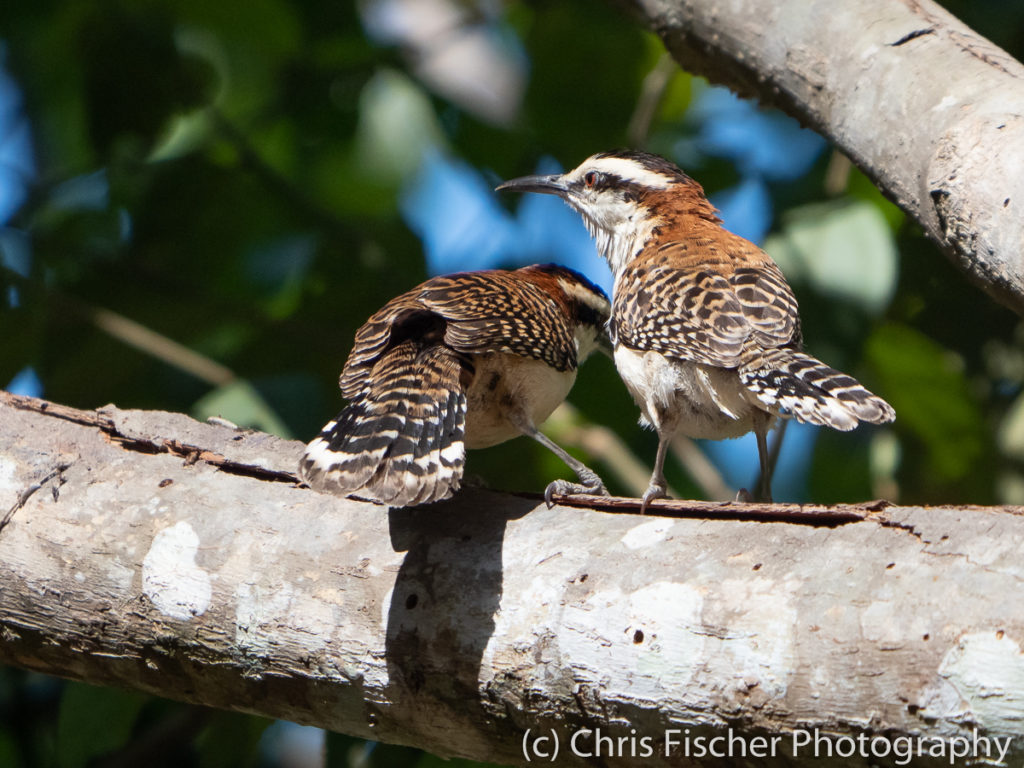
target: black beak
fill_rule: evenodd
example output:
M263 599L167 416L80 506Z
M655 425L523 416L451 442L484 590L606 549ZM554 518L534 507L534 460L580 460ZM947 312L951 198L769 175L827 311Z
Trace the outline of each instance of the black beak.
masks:
M511 190L511 191L544 193L557 195L563 198L567 196L569 189L562 175L558 174L551 175L534 175L521 177L506 181L496 187L496 191Z

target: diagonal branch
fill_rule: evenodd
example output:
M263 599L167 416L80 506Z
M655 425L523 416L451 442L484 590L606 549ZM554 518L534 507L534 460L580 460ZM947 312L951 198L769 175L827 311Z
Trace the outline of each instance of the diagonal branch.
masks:
M825 135L876 183L882 191L909 214L971 280L1020 315L1024 312L1024 176L1005 170L1024 166L1024 66L930 0L803 0L711 2L707 0L616 0L617 4L635 11L662 39L681 67L786 111Z

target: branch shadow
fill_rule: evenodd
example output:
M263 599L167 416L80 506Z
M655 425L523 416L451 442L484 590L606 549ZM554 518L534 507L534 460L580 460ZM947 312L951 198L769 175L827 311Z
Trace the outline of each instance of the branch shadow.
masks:
M439 712L454 713L460 720L447 722L446 728L478 731L488 718L483 710L479 679L484 654L495 627L495 618L502 596L502 549L507 522L520 518L537 506L534 500L467 489L450 501L419 508L389 510L389 530L393 549L406 552L390 598L385 643L389 700L399 705L400 717L409 716L404 726L423 737L422 744L436 743L438 733L436 719L421 715L434 706Z

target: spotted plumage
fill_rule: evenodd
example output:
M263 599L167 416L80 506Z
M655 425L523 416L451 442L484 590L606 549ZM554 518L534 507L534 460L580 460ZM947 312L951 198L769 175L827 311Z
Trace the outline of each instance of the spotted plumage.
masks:
M539 265L512 271L492 270L435 277L387 303L360 328L340 378L340 388L349 405L310 442L300 463L300 477L318 490L367 499L392 506L408 506L446 499L460 487L466 448L486 448L525 433L560 455L578 475L579 485L557 480L548 487L547 500L557 493L605 493L601 479L536 429L565 397L575 380L577 367L602 340L611 305L601 290L572 270L554 265Z
M644 152L626 151L596 154L567 174L516 178L498 188L557 194L579 212L614 274L613 311L609 327L617 369L643 413L643 419L659 433L659 449L644 505L666 493L663 466L668 443L675 433L718 439L756 432L762 467L762 497L770 498L765 434L776 416L848 431L860 422L883 423L894 420L893 408L852 379L803 352L797 302L780 269L762 249L726 230L698 184L666 159Z

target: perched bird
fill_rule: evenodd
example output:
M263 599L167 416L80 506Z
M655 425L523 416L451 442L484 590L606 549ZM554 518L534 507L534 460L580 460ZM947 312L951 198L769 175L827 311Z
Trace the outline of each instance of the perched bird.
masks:
M610 304L603 291L573 270L555 265L536 265L512 271L496 270L459 273L432 278L387 303L356 332L354 345L340 378L340 389L350 404L309 443L299 467L300 477L315 490L358 497L397 507L417 505L449 498L460 486L466 448L486 448L525 434L555 452L577 475L579 484L557 479L546 487L545 498L550 506L555 494L608 494L600 478L536 428L566 397L575 380L578 366L599 344L609 348L604 329L610 313Z
M755 431L761 467L761 498L771 500L766 434L776 416L846 431L861 422L884 423L894 420L893 408L853 379L803 352L797 302L780 269L764 251L725 228L700 185L663 157L644 152L622 151L596 154L565 174L529 176L506 181L498 189L555 194L579 212L614 276L612 318L609 327L617 370L659 440L655 466L642 506L667 494L663 468L669 442L677 431L694 438L723 439Z

